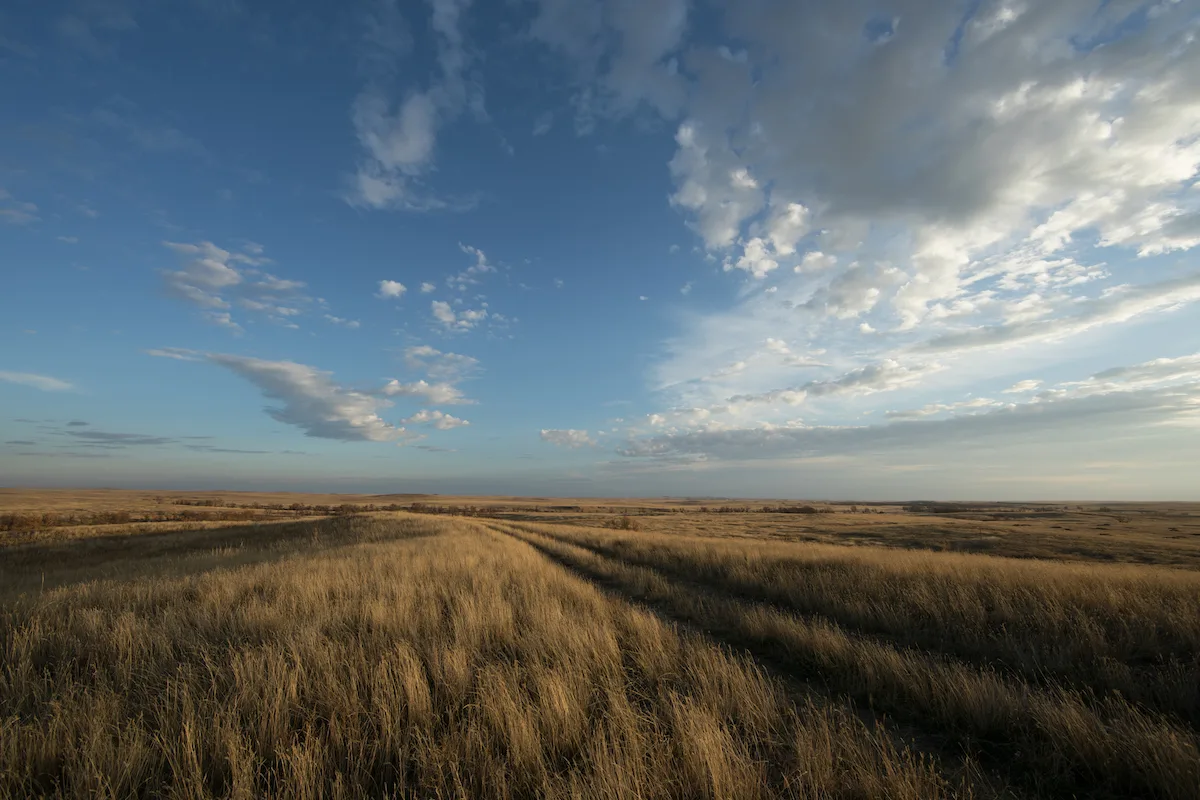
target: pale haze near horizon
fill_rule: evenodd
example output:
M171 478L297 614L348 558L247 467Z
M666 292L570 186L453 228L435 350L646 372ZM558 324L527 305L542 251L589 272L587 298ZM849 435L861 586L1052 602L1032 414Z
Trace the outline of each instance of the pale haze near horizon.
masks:
M546 0L506 4L369 2L262 7L234 0L77 2L53 6L22 1L0 13L0 96L6 109L0 179L3 346L0 350L0 485L608 496L1200 500L1200 9L1195 2L717 3Z

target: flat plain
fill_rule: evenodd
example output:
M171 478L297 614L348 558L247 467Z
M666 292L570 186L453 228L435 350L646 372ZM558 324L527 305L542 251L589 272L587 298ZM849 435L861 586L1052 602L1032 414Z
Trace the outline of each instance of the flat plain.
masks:
M0 499L0 797L469 797L1196 798L1200 784L1200 504L822 502L668 498L622 499L329 495L4 489Z

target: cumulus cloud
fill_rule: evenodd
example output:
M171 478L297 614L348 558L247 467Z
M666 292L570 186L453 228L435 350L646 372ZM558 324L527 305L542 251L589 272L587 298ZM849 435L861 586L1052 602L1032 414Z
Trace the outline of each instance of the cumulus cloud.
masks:
M403 424L427 424L438 430L447 430L470 425L468 421L437 410L422 410L403 420Z
M541 429L540 434L541 440L558 446L575 449L597 445L596 441L590 437L587 430L563 429Z
M1042 381L1033 379L1027 379L1018 382L1012 386L1004 390L1004 393L1014 394L1015 393L1026 393L1036 391L1041 385Z
M72 391L75 387L71 383L54 377L31 373L7 371L0 371L0 381L31 387L44 391Z
M209 353L206 360L226 368L257 386L267 398L280 403L265 409L268 415L280 422L298 427L308 436L346 441L393 441L403 434L403 429L385 422L378 413L392 403L370 393L349 389L334 382L331 373L291 361L271 361L227 354Z
M488 319L489 313L486 308L472 309L464 309L456 312L447 301L432 301L431 306L431 312L435 320L447 331L460 332L469 331Z
M461 251L475 258L475 263L464 270L447 278L447 286L460 291L465 291L468 287L478 284L482 275L496 272L496 268L488 260L485 253L481 250L472 246L459 243L459 247Z
M407 287L402 283L392 280L381 280L378 285L377 297L384 299L398 299L407 291Z
M608 2L597 0L538 0L537 11L529 29L532 37L566 58L574 70L576 88L572 98L577 133L586 135L594 129L598 117L621 118L644 106L670 116L678 112L687 91L678 71L678 54L687 26L688 4L686 0L666 0L648 3L619 0Z
M179 270L164 270L163 277L168 293L201 308L207 320L240 333L242 327L233 317L232 310L236 308L259 316L286 327L297 327L292 318L300 315L314 301L304 291L304 282L280 278L259 268L271 262L261 254L261 246L250 244L238 251L227 250L207 241L196 243L163 242L165 246L177 254L183 263Z
M355 174L350 180L346 200L353 205L375 209L394 208L419 211L460 207L463 203L448 201L433 194L425 185L425 176L434 169L438 131L469 108L479 117L484 117L482 90L465 76L472 59L461 32L461 18L470 5L469 0L430 0L430 26L433 30L439 71L426 87L411 86L398 98L391 87L397 82L399 57L407 52L410 39L403 21L392 0L377 0L374 13L368 15L363 38L364 60L370 64L368 83L353 102L351 118L362 152Z
M471 375L479 369L479 361L473 357L451 352L444 352L427 345L405 347L404 354L405 363L411 369L421 371L430 377L439 380L454 382Z
M393 379L383 386L381 393L387 396L420 397L425 403L446 405L457 404L469 404L475 402L466 398L460 389L448 382L439 382L431 383L422 379L414 382L406 383Z
M420 286L420 292L425 294L434 292L437 288L435 284L428 282L422 282Z
M358 329L361 324L358 320L354 320L343 318L328 314L324 314L324 318L332 324L350 329Z
M725 4L703 36L688 37L688 16L667 2L638 12L660 21L656 69L680 59L671 79L686 89L674 103L655 102L643 92L634 103L675 129L669 200L736 285L734 302L715 310L690 310L650 371L664 407L710 407L736 395L791 402L802 389L782 371L785 354L754 357L765 337L793 342L800 353L829 349L827 361L848 370L935 353L949 371L963 368L970 353L1022 344L1052 344L1100 327L1147 321L1200 301L1200 278L1189 274L1165 279L1163 257L1200 248L1200 105L1192 77L1200 60L1200 19L1183 3L975 3L791 4L752 0ZM531 35L575 63L577 105L595 120L613 112L608 74L626 47L614 18L627 11L620 4L549 2L540 2ZM750 364L740 375L708 380L719 365L741 360ZM878 19L892 20L879 36Z

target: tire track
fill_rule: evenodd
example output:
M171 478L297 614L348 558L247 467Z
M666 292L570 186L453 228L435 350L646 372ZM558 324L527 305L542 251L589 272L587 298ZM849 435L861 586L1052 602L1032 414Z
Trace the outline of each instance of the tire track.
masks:
M935 733L898 721L831 689L822 682L814 682L798 673L785 650L753 637L745 637L729 627L714 627L710 621L723 615L711 613L720 605L731 603L720 598L700 598L701 602L690 610L668 599L666 587L675 586L652 569L628 565L582 548L501 522L488 521L483 525L498 534L524 542L548 559L605 592L657 615L680 629L707 639L718 646L751 658L787 688L794 700L810 700L819 706L849 710L870 729L877 730L898 746L922 753L934 761L950 783L959 785L966 796L1018 800L1045 796L1040 791L1014 788L1012 780L992 770L982 770L973 754L962 752L957 738ZM595 560L590 565L565 549L575 548ZM616 565L617 569L604 569L604 561Z

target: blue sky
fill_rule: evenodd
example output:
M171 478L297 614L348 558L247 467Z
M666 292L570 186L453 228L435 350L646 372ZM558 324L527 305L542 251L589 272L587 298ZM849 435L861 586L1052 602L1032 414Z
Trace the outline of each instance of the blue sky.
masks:
M0 11L0 343L0 484L595 495L717 495L859 498L1200 498L1200 89L1200 13L1192 2L789 3L586 0L299 3L16 0Z

